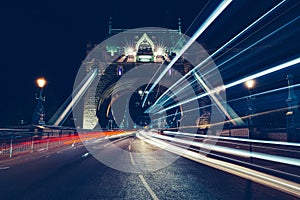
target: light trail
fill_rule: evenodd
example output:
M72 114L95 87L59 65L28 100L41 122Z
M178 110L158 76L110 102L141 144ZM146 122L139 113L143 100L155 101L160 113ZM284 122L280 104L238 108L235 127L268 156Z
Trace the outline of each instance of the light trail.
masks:
M228 154L241 157L250 158L250 157L269 161L285 164L297 166L300 166L300 160L295 158L290 157L286 157L274 155L271 155L263 153L246 151L247 150L238 149L227 147L225 147L214 144L203 143L192 141L187 140L179 138L173 138L166 136L157 134L150 136L159 139L170 141L172 141L172 143L180 143L185 144L189 146L193 146L210 150L216 151L222 153Z
M85 77L89 77L82 86L76 94L72 99L70 103L69 103L65 109L58 117L55 121L53 125L56 126L58 126L62 124L66 118L70 113L72 109L76 106L79 101L88 89L89 87L97 76L97 69L93 69L95 70L91 70L90 73Z
M297 58L279 65L263 71L249 76L238 80L236 81L223 86L224 89L227 89L245 82L249 80L258 78L265 75L275 72L280 70L300 63L300 57ZM208 93L207 92L205 93L192 98L176 104L168 107L164 109L157 112L157 113L161 113L178 106L185 104L212 94L217 92L218 91L214 90Z
M204 75L206 75L216 69L222 66L238 56L243 53L250 49L259 43L275 34L276 33L280 31L296 21L300 19L300 17L297 17L274 31L265 36L251 45L241 51L225 61L219 65L205 73Z
M197 69L198 69L202 66L208 61L223 50L234 41L246 32L271 13L283 4L286 0L284 0L278 4L262 16L251 24L238 34L226 43L211 55L204 60L177 81L177 84L176 83L174 84L160 96L154 104L150 107L148 112L149 112L153 111L150 109L155 106L165 95L179 83L185 79L187 77L193 72ZM166 101L165 101L161 103L163 105ZM175 95L174 93L173 96ZM185 87L187 87L186 85Z
M242 142L259 144L263 145L268 144L274 145L279 146L277 145L283 146L296 147L300 147L300 144L298 143L286 142L279 141L263 140L259 140L233 137L219 136L209 135L205 135L195 134L184 132L180 132L164 131L165 134L169 134L174 136L179 135L196 138L204 138L220 140L226 140L238 142ZM258 146L261 147L263 146ZM298 152L300 151L295 151Z
M293 195L300 197L300 184L293 182L274 176L251 169L234 164L227 162L208 157L202 154L196 152L190 151L184 148L178 147L171 144L158 139L156 139L146 134L143 133L138 135L138 138L148 143L173 153L195 161L208 166L221 170L252 181L262 184Z
M271 90L258 93L251 94L252 97L260 96L263 95L276 92L283 90L285 90L291 87L295 88L300 86L300 84L294 84L296 85L288 86L287 86ZM216 104L210 104L205 106L193 108L194 109L185 110L184 113L186 113L201 109L207 108L212 106L216 106ZM237 101L246 99L250 96L245 96L236 99L228 100L227 103L231 103ZM162 119L165 119L167 117L172 116L175 114L172 114L158 118L156 118L152 119L152 122L158 121ZM153 115L156 115L158 113L153 113ZM223 103L222 101L221 103Z
M253 167L274 172L277 173L286 175L298 178L300 178L300 176L299 175L291 174L291 173L267 167L252 163L251 163L244 161L233 158L231 158L227 156L222 155L211 152L209 152L209 154L218 158L224 159L235 162L235 163L239 163L253 166ZM190 146L188 148L191 150L198 152L200 154L207 154L207 151L199 149L196 149ZM186 149L188 147L185 145L176 144L176 146L181 147Z
M202 9L197 15L194 19L193 21L186 30L185 32L178 41L175 46L174 49L176 49L179 43L183 38L184 40L184 35L186 35L186 34L190 29L202 12L203 12L210 2L209 0ZM156 75L159 71L160 67L163 66L163 65L165 61L162 61L164 62L160 65L159 69L157 69L155 73L150 80L145 89L142 96L141 95L141 100L144 96L145 91L149 88L148 87Z
M204 76L221 66L225 64L241 54L254 46L264 40L281 30L292 23L299 19L300 19L300 17L298 17L292 20L288 23L287 23L276 30L269 34L264 37L251 45L246 48L232 57L222 63L209 71L202 75ZM249 80L254 79L256 78L250 78L245 81ZM174 95L179 95L176 93L174 93ZM153 106L156 104L154 103L152 106ZM207 94L210 95L210 93ZM167 101L169 100L168 98ZM205 96L207 96L206 94ZM198 99L197 97L196 99Z
M283 90L285 90L292 87L295 88L300 86L300 84L294 84L296 85L281 87L282 88L278 88L271 90L262 92L253 94L250 95L253 97L263 95L276 92ZM245 97L236 98L238 99L229 100L228 102L232 102L242 100L247 98L250 96L243 96Z
M281 108L267 111L257 113L250 115L248 115L240 117L241 119L245 119L245 120L249 118L250 117L255 117L270 114L276 112L287 111L288 109L287 107L283 107L285 108ZM208 124L210 127L223 125L228 123L231 121L227 120L222 121ZM183 126L172 128L168 128L171 129L175 129L182 128L180 129L189 128L196 128L199 126L195 125L186 125L188 126ZM152 119L152 121L158 121L166 118L170 116L175 115L173 114L165 116L158 118ZM297 106L295 106L291 108L297 108ZM208 104L207 108L209 106Z
M182 48L176 55L163 71L160 75L155 81L152 85L150 89L148 95L147 93L144 100L142 106L144 106L149 94L155 87L160 81L163 77L174 64L183 54L195 41L210 25L229 5L232 1L233 0L224 0L216 9L208 18L199 28L195 33L190 39Z
M300 63L300 57L297 58L287 62L271 68L255 74L249 76L241 79L232 83L225 85L225 89L232 87L245 82L249 80L255 79L268 74L278 71L283 69Z
M216 106L220 112L222 115L222 113L225 114L225 115L233 125L237 125L237 122L239 125L243 124L243 122L240 118L233 110L234 109L230 109L231 113L229 115L229 113L223 105L224 104L228 107L230 106L225 102L223 101L221 104L220 100L215 96L218 95L220 99L220 96L216 93L210 93L212 89L210 89L196 72L195 71L194 76L195 76L197 80L204 89L204 91L211 94L210 97L217 106ZM234 117L234 119L233 119L231 115L235 116Z
M214 68L202 75L204 76L221 66L225 64L238 56L254 46L259 43L276 33L292 23L299 19L300 19L300 17L298 17L294 19L282 26L276 30L267 35L261 39L257 41L240 52L230 58ZM176 93L174 93L174 95L179 95ZM246 80L252 80L250 79L252 78L248 79ZM153 106L156 104L154 103L152 106ZM168 98L167 101L169 100ZM150 111L145 111L148 112ZM207 96L206 94L205 96Z

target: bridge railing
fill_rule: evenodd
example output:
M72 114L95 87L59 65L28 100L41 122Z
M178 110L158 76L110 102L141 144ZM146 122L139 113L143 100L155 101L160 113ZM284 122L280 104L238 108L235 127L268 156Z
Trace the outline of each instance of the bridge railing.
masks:
M72 143L72 141L78 141L79 137L75 132L71 133L72 132L63 132L51 133L47 132L43 133L29 132L24 133L8 133L0 135L0 160L2 159L9 158L23 154L48 150L52 148L61 147L68 144Z
M57 148L65 146L73 146L79 143L92 140L96 140L100 138L111 140L117 139L126 136L131 135L136 131L112 130L100 131L80 130L80 135L76 130L72 129L61 130L57 129L47 129L43 130L29 132L8 132L0 134L0 161L4 159L15 157L19 155L49 150L50 149Z

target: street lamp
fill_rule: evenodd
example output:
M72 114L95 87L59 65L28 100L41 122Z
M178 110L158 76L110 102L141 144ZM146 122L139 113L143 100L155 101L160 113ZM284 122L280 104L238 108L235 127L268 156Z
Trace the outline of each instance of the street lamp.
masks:
M38 78L36 81L36 82L39 88L40 87L42 90L43 88L46 84L47 83L45 79L46 78L40 77L42 78Z
M253 80L249 80L245 82L245 86L247 87L249 94L248 99L247 97L248 103L248 124L249 134L248 138L251 139L253 138L254 130L252 118L252 114L253 115L255 111L254 112L254 107L253 103L254 99L252 96L252 91L250 91L254 88L255 84L255 81ZM250 155L249 160L251 164L252 162L252 155L251 157L252 151L252 144L250 141L249 145L250 143L249 147Z
M255 86L255 81L253 80L249 80L245 82L247 88L250 90Z
M253 126L252 116L254 113L254 107L253 103L254 99L252 96L252 91L250 91L254 88L255 84L255 80L249 80L245 82L245 86L247 87L249 94L248 99L247 97L248 103L248 124L249 126Z
M36 80L37 87L38 86L40 89L39 95L38 97L36 93L36 96L37 104L35 109L33 115L32 123L36 125L45 125L44 116L45 118L45 113L43 105L43 102L45 102L45 97L42 96L43 89L45 86L47 82L44 77L41 77Z

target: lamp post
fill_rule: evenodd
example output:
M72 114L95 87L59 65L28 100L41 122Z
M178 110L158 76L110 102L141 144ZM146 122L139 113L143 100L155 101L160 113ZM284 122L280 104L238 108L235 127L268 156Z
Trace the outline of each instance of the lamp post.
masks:
M255 84L255 81L253 80L249 80L245 82L245 86L247 87L249 95L247 99L248 103L248 124L249 134L248 138L251 139L252 139L254 132L254 130L252 116L254 113L254 107L253 103L254 99L252 96L252 91L250 91L254 88ZM251 164L252 162L252 144L250 141L249 147L250 155L249 160Z
M248 126L250 127L254 126L253 125L252 115L255 113L254 109L253 100L254 102L254 97L252 97L252 91L250 91L254 88L255 84L255 81L253 80L249 80L245 82L245 86L247 87L249 94L248 99L247 97L248 105Z
M32 123L36 125L45 125L44 116L45 118L45 110L44 112L43 102L45 102L45 97L42 96L43 89L45 86L47 82L46 82L45 78L41 77L42 78L38 78L36 81L37 86L40 88L39 96L38 97L36 93L36 96L37 104L35 109L33 115Z

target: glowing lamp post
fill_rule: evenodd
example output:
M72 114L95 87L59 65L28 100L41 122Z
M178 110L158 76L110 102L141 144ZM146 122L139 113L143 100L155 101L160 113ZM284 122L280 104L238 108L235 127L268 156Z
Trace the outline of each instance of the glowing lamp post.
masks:
M248 122L249 134L248 138L251 139L252 139L255 131L254 130L252 118L252 114L253 115L255 111L254 112L254 107L253 103L254 99L252 96L252 91L250 91L254 88L255 84L255 81L253 80L249 80L245 82L245 86L247 87L249 94L248 99L247 97L248 103ZM249 150L250 152L250 156L249 160L251 164L252 162L252 155L251 157L252 151L252 143L250 142Z
M255 85L255 81L253 80L249 80L245 82L246 86L249 90L250 91Z
M42 96L43 89L45 86L47 82L46 82L45 78L41 77L42 78L38 78L36 81L37 86L40 88L39 96L36 95L37 104L35 109L33 115L32 123L36 125L45 125L44 116L45 118L45 113L43 105L43 102L45 102L45 97Z
M36 81L37 84L39 88L43 89L46 84L46 80L42 77L43 78L38 78Z
M247 87L249 94L248 99L247 97L248 103L248 126L253 126L252 116L254 113L254 107L253 103L254 99L252 96L252 92L250 91L254 88L255 84L255 81L253 80L249 80L245 82L245 86Z

